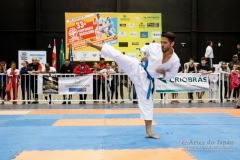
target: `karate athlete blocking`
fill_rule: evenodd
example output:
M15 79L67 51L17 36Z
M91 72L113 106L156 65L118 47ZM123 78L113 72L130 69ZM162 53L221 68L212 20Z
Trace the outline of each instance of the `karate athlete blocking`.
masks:
M144 46L141 51L148 56L142 56L142 61L145 61L145 64L141 63L135 58L124 55L109 44L105 44L102 46L93 43L88 40L86 42L87 45L92 47L100 51L102 55L112 58L119 66L129 77L131 79L135 86L138 98L139 103L138 103L140 110L140 115L141 119L144 119L146 128L146 138L157 138L155 139L161 138L152 132L153 108L153 103L150 90L151 90L151 84L152 79L161 76L166 80L173 78L177 74L178 70L180 64L179 59L175 52L174 53L173 47L175 43L175 34L171 32L168 32L163 34L162 33L161 44L157 43L152 43L148 46Z

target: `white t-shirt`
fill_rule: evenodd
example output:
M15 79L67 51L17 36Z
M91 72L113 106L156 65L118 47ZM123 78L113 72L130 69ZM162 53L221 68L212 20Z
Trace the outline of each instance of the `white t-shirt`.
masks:
M107 68L103 69L100 71L98 72L101 73L102 73L106 76L108 72L116 72L112 69L105 69ZM111 75L107 77L107 80L110 81L112 80L112 76Z
M50 72L56 72L56 69L54 67L50 67L49 73ZM46 68L44 68L42 72L46 73Z
M206 48L205 57L206 58L214 58L213 51L213 50L211 46L209 46Z
M10 67L7 71L7 75L9 76L13 76L11 75L10 74L12 70ZM19 75L19 73L20 73L18 69L15 69L15 73L17 73L14 75Z

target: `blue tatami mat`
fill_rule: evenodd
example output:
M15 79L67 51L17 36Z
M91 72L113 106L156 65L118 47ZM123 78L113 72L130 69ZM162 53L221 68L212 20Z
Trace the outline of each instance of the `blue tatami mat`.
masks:
M83 150L94 149L92 150L106 149L110 150L117 149L140 149L175 148L184 148L188 150L190 154L198 160L235 160L239 159L240 145L240 141L239 137L240 133L240 119L227 114L154 114L154 120L157 124L153 126L153 132L162 138L158 140L145 138L145 126L76 126L72 127L52 126L53 123L60 119L88 119L111 118L139 118L138 114L117 114L81 115L31 115L9 116L0 116L0 160L9 160L22 151L43 150ZM231 149L224 149L220 150L214 149L213 150L207 149L203 150L204 147L209 147L208 141L213 142L212 147L227 147ZM222 145L217 142L230 141L234 143L230 145Z

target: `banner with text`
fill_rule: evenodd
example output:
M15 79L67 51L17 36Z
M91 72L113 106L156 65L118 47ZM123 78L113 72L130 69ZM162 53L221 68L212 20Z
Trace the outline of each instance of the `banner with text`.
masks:
M177 76L167 81L160 78L156 79L155 80L155 91L158 93L169 93L186 92L192 92L207 91L209 88L209 84L208 75L206 75L195 73L178 73Z
M134 57L139 58L139 51L142 46L147 42L151 43L152 41L160 42L161 35L162 31L162 22L161 13L104 13L65 13L65 29L66 47L66 51L70 50L69 49L69 45L72 44L73 60L76 61L83 58L87 61L92 61L99 60L100 55L98 51L90 47L86 46L85 41L88 39L95 43L102 44L107 43L113 45L114 47L127 55ZM105 60L110 60L107 56ZM65 56L68 57L68 54Z
M22 64L24 61L28 61L28 63L32 63L32 58L38 58L40 62L40 63L45 64L46 64L47 60L46 51L37 51L23 50L19 50L18 53L18 67L19 69L22 68Z
M59 90L58 88L59 94L93 94L93 77L89 75L90 76L84 76L66 77L60 77L58 78L58 82Z

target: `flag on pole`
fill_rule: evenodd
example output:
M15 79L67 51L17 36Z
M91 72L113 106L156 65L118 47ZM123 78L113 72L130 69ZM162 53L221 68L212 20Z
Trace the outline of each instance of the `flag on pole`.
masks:
M56 70L56 57L57 59L56 52L56 43L54 38L54 45L52 55L52 68L53 66Z
M59 61L59 68L61 68L61 67L64 63L64 49L63 40L62 38L60 50Z
M71 66L73 62L72 49L72 44L70 44L69 47L69 53L68 58L70 62Z

